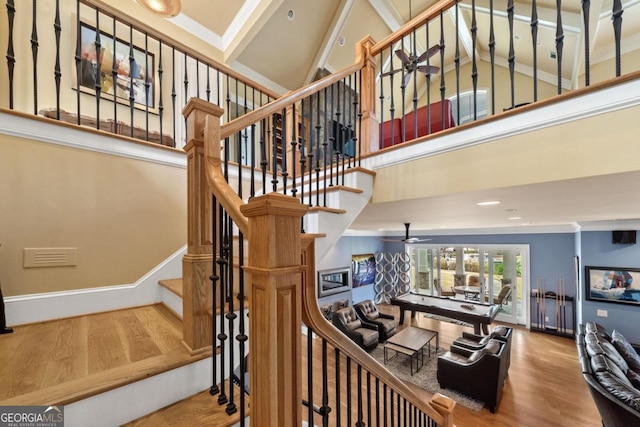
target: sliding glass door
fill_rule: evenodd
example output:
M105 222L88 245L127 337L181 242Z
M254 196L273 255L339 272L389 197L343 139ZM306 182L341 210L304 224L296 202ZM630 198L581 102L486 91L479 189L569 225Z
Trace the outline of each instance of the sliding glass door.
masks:
M411 262L411 288L414 293L429 295L436 295L478 302L488 302L501 306L497 320L515 324L527 324L528 314L527 299L522 296L528 294L529 285L528 268L529 250L528 245L485 245L481 246L465 245L451 246L414 244L405 246Z

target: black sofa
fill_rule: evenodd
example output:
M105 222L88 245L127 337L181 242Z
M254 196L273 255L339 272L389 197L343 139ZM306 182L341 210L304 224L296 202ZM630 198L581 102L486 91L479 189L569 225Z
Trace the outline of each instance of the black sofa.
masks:
M640 371L640 357L637 346L632 346L619 334L615 331L611 334L600 325L594 322L589 322L579 326L576 336L576 343L583 375L601 417L603 426L607 427L640 426Z

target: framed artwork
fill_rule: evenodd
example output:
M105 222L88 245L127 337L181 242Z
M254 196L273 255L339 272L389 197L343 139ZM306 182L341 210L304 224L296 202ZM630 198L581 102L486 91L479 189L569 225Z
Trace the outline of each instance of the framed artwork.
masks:
M373 253L369 254L352 255L351 269L352 283L352 287L355 288L361 286L369 285L374 283L375 275L375 257Z
M97 33L96 27L81 21L79 26L80 34L72 39L72 50L76 52L79 35L79 49L80 57L79 70L74 57L72 68L74 75L72 80L73 88L89 94L96 95L96 84L100 84L100 97L124 104L130 105L132 95L134 108L147 110L154 113L158 112L156 102L157 87L155 78L156 72L156 53L148 49L146 50L130 41L117 38L101 28L99 39L96 37ZM96 48L98 39L100 46L99 53ZM74 30L77 31L77 27L73 25ZM144 47L144 38L141 43ZM114 69L116 73L114 82Z
M586 300L640 305L640 269L631 268L609 267L599 267L585 266Z

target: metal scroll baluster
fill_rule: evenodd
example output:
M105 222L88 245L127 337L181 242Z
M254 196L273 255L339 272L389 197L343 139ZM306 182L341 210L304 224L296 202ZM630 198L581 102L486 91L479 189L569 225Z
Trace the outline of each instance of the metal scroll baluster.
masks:
M357 166L361 166L362 142L360 137L362 134L362 120L363 114L361 108L362 104L362 73L361 69L358 73L358 89L360 89L356 91L356 101L358 132L356 138L354 138L354 155L356 155L358 163ZM356 165L354 158L354 166Z
M401 115L402 119L401 126L401 140L402 142L406 141L406 110L405 112L406 98L405 96L406 92L406 87L407 83L406 78L406 69L404 64L401 59L401 69L402 71L401 76L402 78L400 87L401 91ZM401 40L401 49L404 54L405 50L404 36Z
M80 103L81 105L80 88L81 76L82 72L81 59L81 42L80 38L81 32L80 9L80 1L76 0L76 49L75 53L76 77L76 115L77 125L81 125Z
M490 26L489 45L491 74L491 114L495 115L495 54L495 44L494 21L494 11L493 0L490 0Z
M621 44L622 16L623 12L621 2L620 0L614 0L612 10L612 17L614 33L615 41L615 55L616 77L619 77L621 74Z
M176 106L176 99L177 95L176 90L176 75L175 52L175 46L172 46L172 74L171 72L172 80L172 88L171 92L172 106L172 120L173 136L174 144L176 144L176 129L177 125L176 120L177 115Z
M228 236L226 233L227 229L226 224L228 220L228 214L220 207L219 223L220 237L219 254L218 261L219 275L221 279L219 283L219 331L217 337L219 341L220 350L219 365L220 381L219 394L217 401L219 405L225 405L228 401L223 382L225 367L225 352L227 336L225 333L225 315L226 305L225 300L226 288L228 284L228 255L227 251L228 247Z
M440 15L440 60L441 66L444 66L444 53L445 49L444 26L443 12L441 10ZM443 69L440 73L441 74L440 95L441 100L444 105L446 89L445 80L445 73ZM445 123L444 110L442 108L442 114L441 118L443 123Z
M349 76L349 96L350 100L349 111L349 119L347 137L345 143L345 147L343 147L343 154L345 154L348 160L348 166L350 169L353 156L348 150L353 143L353 150L355 150L355 127L357 99L356 94L357 94L356 79L354 74ZM416 79L414 75L414 83Z
M560 94L562 93L562 59L563 49L564 33L562 23L561 4L561 0L556 1L557 8L557 12L556 35L555 40L557 56L556 63L557 61L557 93Z
M164 109L163 100L163 92L162 88L163 80L163 45L162 40L159 40L159 47L158 70L158 85L159 89L158 100L159 122L160 142L162 145L163 137L163 113ZM172 144L175 148L175 139ZM211 205L215 207L215 204Z
M278 147L281 152L280 157L281 169L281 173L283 184L282 190L283 194L287 194L287 184L288 172L287 163L286 143L289 132L288 133L289 126L293 127L294 118L290 124L289 121L286 108L282 110L282 132L281 139L279 142L279 147Z
M584 29L584 39L585 73L585 86L589 87L590 83L590 26L589 22L590 14L590 0L582 0L582 10Z
M515 64L514 39L513 25L514 17L514 8L515 8L513 0L508 0L507 10L509 30L509 51L508 60L510 77L511 87L511 108L514 108L515 104Z
M313 340L312 336L313 334L310 329L309 329L306 335L307 347L306 349L307 353L307 393L308 411L307 415L308 419L308 425L315 426L314 419L314 413L313 409L314 405L313 394L313 381L314 377L313 360Z
M384 121L384 86L383 79L382 66L380 66L380 86L379 84L380 92L379 99L380 105L380 109L381 123L385 122ZM380 124L379 129L379 144L378 148L380 149L384 148L383 146L384 136L385 138L384 126ZM379 63L383 65L383 50L380 50L380 56ZM332 97L333 100L333 94Z
M410 36L412 39L412 54L415 59L415 65L412 72L413 76L413 96L412 101L413 107L412 111L417 115L418 103L417 80L417 74L418 62L418 58L417 51L416 30L414 29ZM418 135L418 120L416 115L416 119L413 120L414 124L413 135L415 139Z
M340 185L344 185L344 173L345 167L344 158L345 160L344 149L345 143L347 139L347 128L346 124L348 116L346 95L347 97L347 91L349 87L346 82L346 78L344 78L341 83L342 89L342 112L343 110L342 122L340 125L340 130L341 130L339 146L342 160L338 165L342 164L341 180Z
M328 108L328 95L326 86L323 90L323 100L324 104L323 111L322 120L324 127L322 142L323 158L323 169L325 174L325 178L323 188L323 206L326 206L327 202L326 172L327 170L328 143L328 137L332 132L332 128L329 127L328 116L327 112Z
M305 147L308 142L306 136L306 121L307 115L305 115L305 102L306 98L301 99L301 107L300 105L302 119L301 126L301 131L299 148L300 164L300 200L304 205L304 192L305 188L304 179L306 167L306 162ZM304 232L304 218L301 218L301 232L305 233ZM310 104L308 101L307 103L309 106Z
M56 50L56 57L54 69L54 74L56 89L56 118L60 121L60 89L61 79L60 54L60 35L62 30L61 25L60 19L59 0L56 0L55 9L56 7L54 22L54 26Z
M135 100L134 91L133 78L130 78L129 91L129 99L130 121L130 137L134 137L134 104ZM130 76L134 75L134 70L136 65L135 62L133 42L133 27L129 25L129 54Z
M184 88L184 104L188 103L189 93L188 89L189 87L188 66L188 60L189 58L185 52L184 57L184 76L183 80Z
M7 63L9 86L9 108L13 110L14 90L14 81L13 81L15 62L16 62L15 58L13 37L14 27L14 19L16 11L14 3L14 0L8 0L6 5L8 22L8 41L6 59L7 57Z
M101 54L102 50L100 32L100 14L99 9L95 9L96 17L95 42L94 48L96 67L93 71L96 105L96 129L100 129L100 103L102 87L101 74Z
M39 46L37 30L37 0L33 0L32 19L32 27L31 38L30 38L32 54L33 68L33 81L34 111L34 115L37 115L38 111L38 103L37 70L38 48Z
M151 100L150 97L150 87L151 87L147 70L149 70L149 61L148 38L148 34L149 33L145 32L145 69L144 76L145 98L145 140L149 142L149 104ZM162 139L160 139L159 143L162 144ZM155 99L153 101L155 104Z
M316 109L315 113L316 117L316 147L314 148L315 154L315 166L314 170L316 174L316 206L320 205L319 204L320 190L320 178L319 180L320 172L320 144L321 136L320 113L320 93L319 90L316 94Z
M206 99L209 103L210 101L211 88L210 85L210 71L211 67L208 63L206 66L207 67L206 80L207 81L206 88ZM255 87L254 89L254 94L255 92Z
M216 289L220 289L221 285L220 281L221 277L219 270L221 257L216 258L216 254L220 254L220 250L222 246L222 240L220 229L216 227L216 219L221 218L223 214L221 204L218 210L218 215L216 218L216 200L214 195L211 199L212 207L212 228L213 232L212 239L212 274L210 277L212 284L212 327L211 331L212 335L212 353L216 354L216 347L217 312ZM212 357L212 384L209 390L210 395L217 395L220 391L217 380L218 371L217 373L216 357Z
M226 251L228 282L227 280L228 295L227 300L228 308L226 316L228 326L228 335L232 340L234 336L234 323L237 316L234 307L234 301L236 297L234 290L234 248L233 221L230 215L228 217L226 233L227 235L227 247ZM232 381L228 381L228 385L229 401L225 410L228 416L237 412L237 407L235 403L235 399L234 386ZM233 343L230 341L228 352L229 361L228 374L228 378L232 377L235 364L234 359L235 351ZM241 169L240 164L238 169Z
M114 97L117 97L117 85L118 67L117 56L115 53L115 45L114 48L114 53L112 56L112 66L111 70L112 84ZM117 121L118 113L118 103L114 98L113 107L113 128L110 130L114 133L119 133L118 128L118 119ZM117 20L113 17L112 28L113 40L117 40L117 35L116 30L117 24ZM162 120L162 112L160 115L160 120ZM160 88L162 87L160 84Z
M272 176L271 183L272 187L272 191L276 192L278 181L277 177L278 155L278 139L281 135L278 128L282 129L284 125L284 119L282 115L276 113L272 115L272 136L271 141L272 161L271 168Z
M292 124L292 134L290 143L291 149L291 157L290 155L291 162L292 174L291 195L295 198L298 191L297 187L296 176L296 149L297 145L298 121L296 110L296 104L293 104L291 108L292 110L293 123Z
M430 105L431 93L431 71L430 56L432 55L427 55L426 64L426 71L425 76L427 84L426 85L426 105ZM431 134L431 109L426 107L427 134ZM428 49L430 45L429 25L429 21L426 21L425 23L426 45Z
M455 66L456 84L456 98L459 103L460 97L460 56L459 39L460 41L459 32L459 3L460 2L456 1L455 6L455 26L456 40L454 62ZM460 123L460 108L457 108L457 118L456 123ZM442 123L445 123L443 115Z
M355 426L358 427L366 427L363 419L363 409L362 394L363 390L362 381L362 366L358 364L357 369L357 420Z
M537 10L537 4L536 0L532 0L531 24L530 22L532 38L533 62L533 98L534 102L537 101L537 77L538 73L537 62L538 26L539 24Z
M334 155L337 155L336 147L337 141L335 137L335 123L333 122L335 102L334 88L336 84L335 83L331 85L330 93L331 105L327 109L326 113L328 113L330 126L329 133L329 145L331 170L330 173L330 181L329 185L332 186L334 185L333 178L333 163ZM338 159L336 156L336 170L337 172ZM336 176L336 185L338 181ZM383 86L381 85L381 91Z
M472 74L473 96L473 118L475 122L477 119L477 92L478 74L476 58L477 29L476 12L476 5L475 0L472 0L472 21L470 30L472 35Z
M394 77L395 73L394 66L394 57L393 50L392 46L389 47L390 67L389 75L390 83L389 85L391 94L390 95L390 123L393 123L394 118L395 114L395 97L393 96L394 86ZM395 135L395 127L390 125L391 129L391 146L395 145L395 138L401 135Z

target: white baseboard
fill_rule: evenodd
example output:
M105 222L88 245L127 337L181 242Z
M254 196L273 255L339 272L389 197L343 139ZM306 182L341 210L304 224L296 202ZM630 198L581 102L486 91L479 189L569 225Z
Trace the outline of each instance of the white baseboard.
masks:
M12 326L39 322L94 313L152 304L161 302L162 296L158 281L162 279L182 277L182 257L186 252L185 245L133 284L93 288L69 291L56 292L8 297L4 299L6 312L7 324Z

